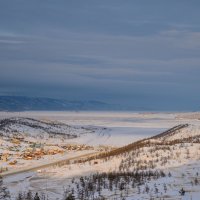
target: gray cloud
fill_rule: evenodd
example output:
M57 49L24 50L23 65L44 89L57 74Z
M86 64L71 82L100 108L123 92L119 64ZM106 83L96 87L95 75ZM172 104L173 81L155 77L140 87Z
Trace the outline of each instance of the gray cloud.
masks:
M103 100L118 103L136 104L149 107L153 104L163 105L167 108L175 108L181 104L189 108L195 108L200 96L197 92L200 81L199 77L200 71L200 61L199 56L200 48L199 1L160 1L156 0L150 1L128 1L124 2L118 1L58 1L48 0L48 2L18 0L14 2L8 1L0 1L0 94L8 94L65 98L74 100L87 99Z

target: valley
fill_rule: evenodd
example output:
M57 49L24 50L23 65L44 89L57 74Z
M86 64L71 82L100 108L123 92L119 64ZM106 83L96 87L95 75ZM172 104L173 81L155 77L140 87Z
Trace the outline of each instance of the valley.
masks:
M84 113L62 112L25 112L23 113L2 113L0 126L1 138L1 166L4 183L9 190L13 200L16 198L19 192L28 191L37 192L41 195L45 195L49 199L62 199L64 195L73 195L75 199L124 199L128 200L137 199L197 199L200 192L200 179L199 175L200 163L200 127L198 118L192 117L192 113L151 113L89 112ZM183 188L185 194L181 195L179 192ZM7 160L4 154L8 155ZM197 116L196 112L193 116Z

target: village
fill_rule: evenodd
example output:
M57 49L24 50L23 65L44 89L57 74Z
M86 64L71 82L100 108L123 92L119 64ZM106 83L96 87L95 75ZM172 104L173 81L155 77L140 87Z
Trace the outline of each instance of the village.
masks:
M113 147L101 145L97 147L87 145L83 144L72 144L66 143L56 144L52 144L44 142L43 140L36 142L31 141L28 137L26 138L21 136L17 136L17 137L10 138L6 137L2 141L0 137L0 173L1 173L22 167L27 166L29 162L34 161L34 163L36 163L48 158L52 159L58 156L61 157L73 152L90 151L95 151L99 152L106 151L113 149Z
M10 139L10 138L6 140L6 146L2 141L0 144L1 145L0 152L0 163L1 167L0 169L0 173L6 171L7 171L15 166L20 162L22 166L23 161L32 160L38 160L42 159L46 156L50 156L57 155L57 154L61 155L65 154L69 152L90 150L94 150L94 147L85 145L76 144L52 145L53 144L37 143L29 141L28 141L21 137L22 138L14 138ZM99 148L100 152L104 148Z
M16 170L22 170L30 167L47 164L51 162L56 162L59 160L63 160L67 159L71 156L105 151L109 151L112 147L108 145L96 144L89 144L83 140L79 140L80 137L88 135L88 134L93 137L96 134L102 137L107 130L105 127L85 126L73 125L69 125L61 122L35 119L32 118L14 117L12 118L7 118L0 121L0 175L4 173L8 173L12 172ZM75 137L77 139L75 142Z

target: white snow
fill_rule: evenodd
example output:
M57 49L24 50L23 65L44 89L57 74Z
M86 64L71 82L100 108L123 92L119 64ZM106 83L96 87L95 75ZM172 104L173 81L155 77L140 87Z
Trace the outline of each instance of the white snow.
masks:
M157 199L167 199L198 200L200 193L200 184L195 186L194 182L195 178L200 179L197 175L200 171L200 143L187 143L183 144L176 144L169 146L162 147L158 146L144 147L138 151L113 157L108 160L95 160L96 164L93 161L79 164L72 164L59 167L51 167L41 171L22 174L5 178L5 183L9 188L14 197L18 191L27 191L27 190L48 192L50 199L61 198L65 187L70 184L71 178L76 177L90 175L91 173L102 172L117 171L123 158L125 164L131 154L134 161L130 167L133 171L137 166L149 166L148 163L153 161L156 169L164 170L165 174L171 173L172 177L161 178L158 180L152 180L146 183L150 188L150 194L145 194L144 190L145 185L141 186L141 192L139 195L137 189L130 189L129 196L125 200L140 199L150 199L150 197ZM12 116L29 117L44 120L55 120L71 126L80 127L96 127L95 132L84 134L77 138L68 140L69 143L81 144L85 144L93 146L103 145L114 146L123 146L139 139L150 137L179 124L190 124L189 126L179 131L175 134L167 138L166 141L172 141L185 138L199 136L200 130L199 120L195 117L189 116L183 113L142 113L92 112L83 112L79 113L73 112L25 112L23 113L0 113L5 117ZM183 187L186 192L185 196L180 196L179 191ZM4 142L4 147L10 145L10 143L1 139L0 144ZM106 196L110 199L111 192L104 191ZM155 194L155 183L159 192ZM164 183L167 187L167 192L164 191Z

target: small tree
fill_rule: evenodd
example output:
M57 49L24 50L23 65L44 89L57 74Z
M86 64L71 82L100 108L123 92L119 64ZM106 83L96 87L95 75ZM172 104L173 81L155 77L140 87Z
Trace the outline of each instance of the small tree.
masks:
M167 187L165 183L163 184L165 185L163 185L165 193L167 192Z
M146 183L145 187L145 191L148 195L150 189L148 185Z
M29 192L26 194L26 196L25 200L33 200L33 196L31 191L27 191Z
M185 190L182 188L179 192L181 196L184 196L185 194Z
M75 198L71 193L69 194L68 194L66 198L63 200L75 200Z
M40 198L37 192L36 193L34 199L35 200L40 200Z
M196 177L194 181L195 185L198 185L199 182L197 178Z

